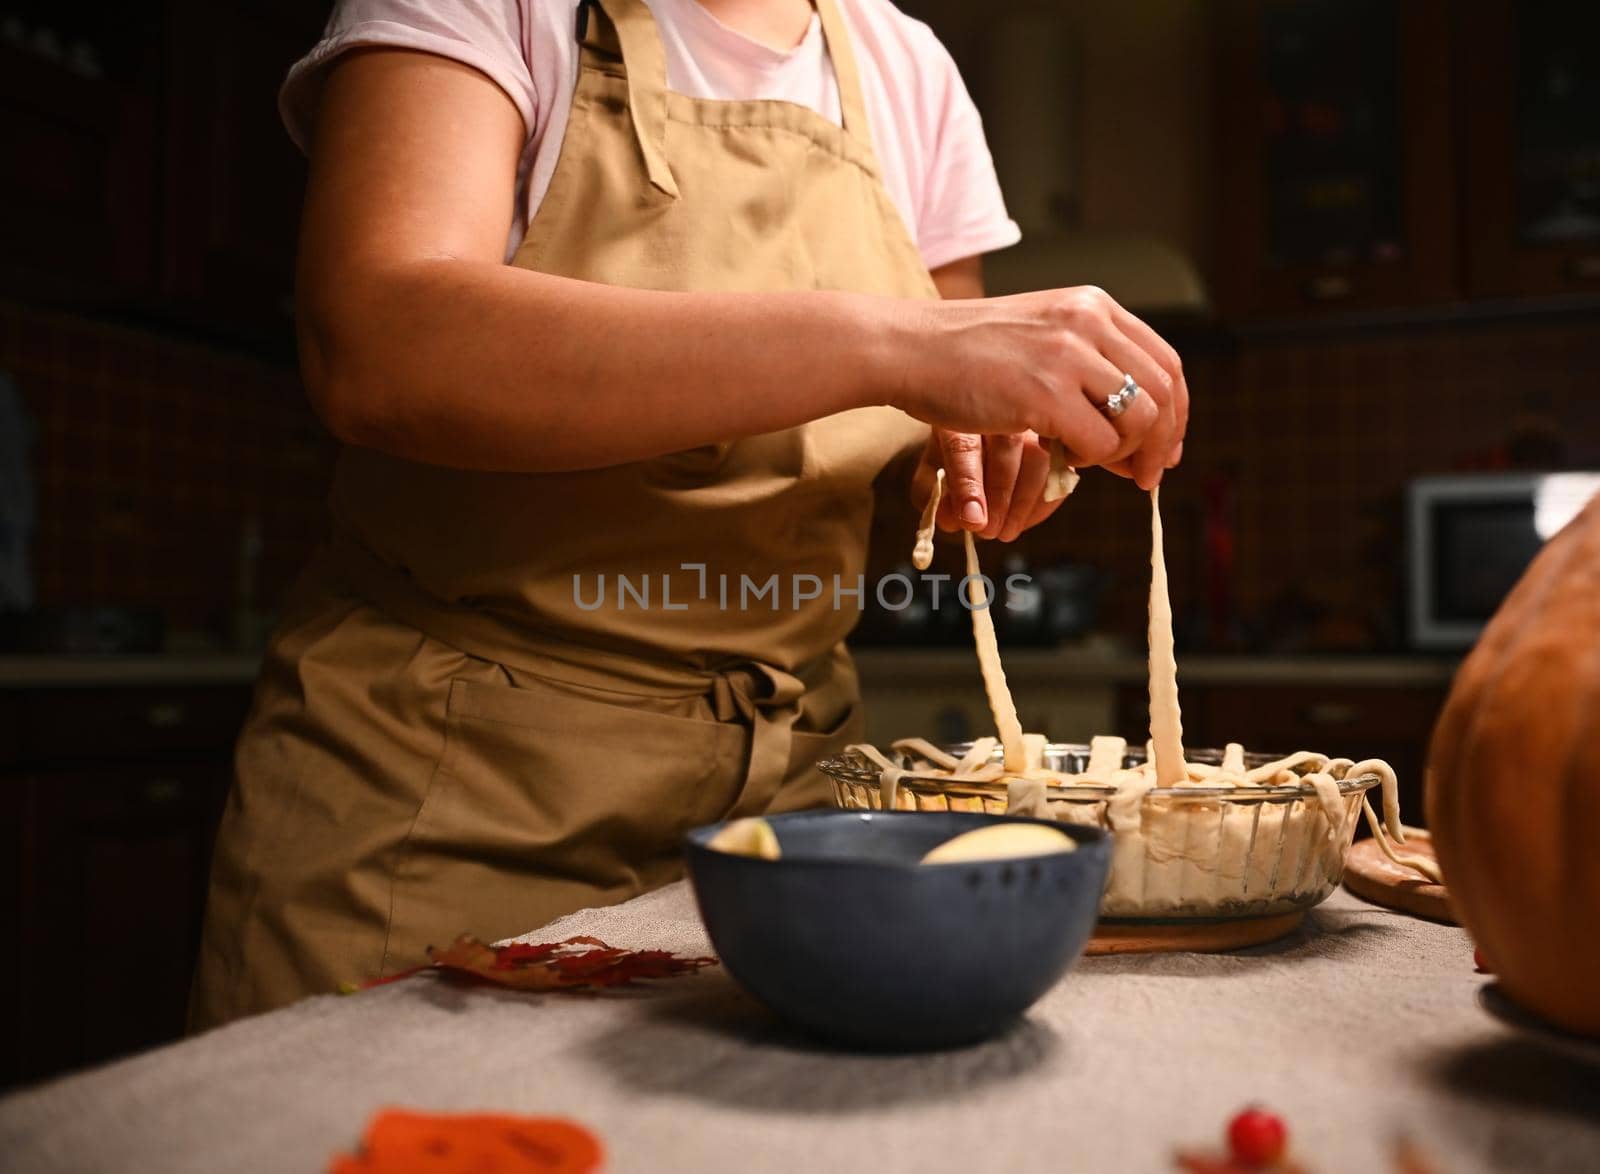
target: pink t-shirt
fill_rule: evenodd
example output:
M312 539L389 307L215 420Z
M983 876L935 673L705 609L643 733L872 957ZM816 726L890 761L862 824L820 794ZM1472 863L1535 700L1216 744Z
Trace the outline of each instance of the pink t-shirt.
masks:
M887 189L929 268L1015 244L1021 235L1005 208L979 117L950 56L926 25L901 13L887 0L838 0L857 58L873 140ZM322 41L290 70L280 95L280 108L291 137L304 148L313 122L320 85L332 61L358 45L404 47L448 56L483 72L508 94L523 118L528 137L520 160L514 221L506 258L513 256L555 168L576 81L578 50L574 35L576 0L339 0ZM782 99L805 105L838 123L840 119L837 85L816 14L801 42L790 51L777 51L725 26L695 0L648 0L664 42L670 88L691 96L712 99Z

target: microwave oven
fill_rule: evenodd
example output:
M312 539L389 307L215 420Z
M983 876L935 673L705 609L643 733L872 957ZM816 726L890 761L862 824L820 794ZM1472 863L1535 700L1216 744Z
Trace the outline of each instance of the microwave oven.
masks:
M1460 651L1469 648L1542 546L1600 490L1600 472L1470 474L1418 478L1409 483L1407 494L1408 637L1412 646L1421 650Z

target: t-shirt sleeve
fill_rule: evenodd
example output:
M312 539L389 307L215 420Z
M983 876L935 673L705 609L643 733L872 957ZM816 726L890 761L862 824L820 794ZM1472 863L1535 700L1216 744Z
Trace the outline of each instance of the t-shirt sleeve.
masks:
M332 64L345 52L360 47L393 47L429 52L456 60L485 74L507 94L518 109L528 135L533 135L539 112L539 95L524 51L522 19L518 0L338 0L321 41L290 69L279 95L280 114L291 137L302 150L307 148L323 83Z
M925 141L932 144L916 228L918 249L930 269L967 257L1007 247L1021 239L1020 229L1008 215L979 113L951 56L930 29L920 25L923 81L920 114Z

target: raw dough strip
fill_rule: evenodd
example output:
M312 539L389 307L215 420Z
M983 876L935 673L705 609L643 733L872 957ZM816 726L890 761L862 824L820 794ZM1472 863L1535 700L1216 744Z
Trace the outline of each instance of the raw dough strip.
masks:
M1059 439L1051 439L1048 444L1049 466L1043 497L1044 502L1054 502L1070 496L1079 483L1080 475L1068 462L1064 447Z
M845 747L846 752L856 751L878 768L880 787L896 787L909 775L936 775L942 781L980 784L1014 780L1025 781L1042 780L1046 782L1067 785L1075 783L1079 777L1039 767L1009 776L1000 764L992 764L974 769L961 769L964 763L976 757L972 750L960 761L921 738L907 738L894 743L892 748L920 759L913 767L903 767L889 759L881 750L870 744L853 744ZM997 740L991 737L983 740L991 752ZM986 752L979 761L986 761L988 756ZM895 792L889 791L890 801Z
M1111 780L1118 787L1107 803L1106 816L1113 832L1136 832L1142 824L1141 811L1146 795L1157 786L1153 774L1150 770L1136 768L1121 772Z
M984 736L975 740L958 764L957 771L964 773L974 771L990 760L998 740L991 736Z
M1181 716L1179 705L1171 610L1163 546L1158 487L1151 490L1152 524L1151 582L1149 604L1149 678L1151 754L1158 786L1172 786L1186 779L1187 771L1183 758Z
M931 564L934 551L933 541L938 510L944 493L946 477L945 469L941 467L936 470L934 488L925 506L916 535L912 558L914 568L925 571Z
M880 768L880 802L884 810L894 810L900 780L907 772L889 759L874 746L867 744L857 744L847 748L857 751Z
M1301 751L1252 769L1246 772L1245 777L1248 783L1260 785L1275 785L1277 778L1284 773L1293 773L1293 768L1306 764L1314 764L1313 770L1325 769L1328 762L1326 756L1311 752Z
M1363 794L1362 801L1363 810L1370 829L1381 850L1387 858L1398 866L1412 869L1434 884L1444 884L1442 874L1436 862L1417 855L1396 853L1369 800Z
M1356 775L1373 772L1380 776L1383 808L1383 822L1393 841L1399 844L1406 843L1405 830L1400 818L1397 782L1394 771L1388 763L1378 759L1369 759L1352 765L1347 773Z
M1335 779L1323 770L1304 775L1301 782L1314 788L1329 824L1328 839L1334 839L1342 827L1346 812L1344 798Z
M1127 743L1125 739L1118 736L1092 736L1088 758L1082 778L1108 779L1114 774L1122 770Z
M1004 766L1008 774L1024 775L1029 765L1021 727L1000 660L993 618L989 608L979 566L974 539L971 531L963 531L965 557L969 588L972 621L977 657L986 693L1004 751Z
M1040 778L1022 778L1012 777L1007 779L1007 799L1006 814L1043 819L1053 818L1047 799L1047 781Z
M959 774L962 761L923 738L916 737L898 739L891 744L892 748L903 753L914 754L939 767Z
M1030 733L1022 734L1025 762L1025 773L1030 777L1045 775L1055 775L1059 773L1044 767L1044 758L1048 743L1044 734Z

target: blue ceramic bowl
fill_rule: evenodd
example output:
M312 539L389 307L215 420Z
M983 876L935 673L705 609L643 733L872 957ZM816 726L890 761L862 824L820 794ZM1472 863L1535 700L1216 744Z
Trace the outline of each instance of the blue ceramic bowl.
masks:
M770 817L783 859L771 861L714 851L705 846L722 825L698 828L688 836L688 868L702 918L722 963L737 981L790 1023L833 1042L876 1049L915 1050L969 1045L1001 1033L1061 977L1080 955L1094 928L1110 865L1110 837L1100 829L1050 823L1077 841L1077 850L1011 861L919 865L924 853L954 836L996 822L1046 822L965 812L907 813L816 811Z

